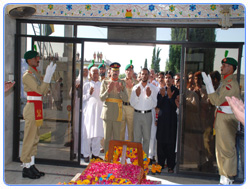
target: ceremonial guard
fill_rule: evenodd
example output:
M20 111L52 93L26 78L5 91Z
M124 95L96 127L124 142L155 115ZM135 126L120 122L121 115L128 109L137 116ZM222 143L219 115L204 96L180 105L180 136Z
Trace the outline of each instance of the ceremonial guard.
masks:
M225 98L226 96L230 97L234 96L240 99L240 88L238 83L233 74L237 67L238 63L234 58L227 57L228 51L225 51L225 58L221 62L222 64L221 69L222 81L220 85L216 91L214 89L210 75L208 76L203 72L202 74L204 83L206 84L206 88L210 101L213 105L217 106L217 110L216 115L214 126L215 130L215 139L217 165L219 170L220 180L220 184L228 185L233 183L234 176L236 176L237 172L237 158L235 142L238 123L226 99Z
M99 80L101 81L105 79L106 79L106 66L104 62L104 59L102 62L98 67L99 71L99 76L100 74Z
M133 133L133 125L134 109L130 104L130 98L132 91L133 86L137 84L139 82L133 78L134 69L133 71L134 66L132 64L132 59L129 64L125 67L125 70L126 78L122 80L124 80L126 84L126 88L128 95L128 99L127 101L123 101L124 119L122 122L121 130L121 134L120 138L121 140L125 140L125 135L126 127L127 125L128 135L128 139L129 141L133 141L134 140Z
M88 69L89 73L88 76L88 80L91 80L90 71L90 70L94 65L95 67L95 61L93 59L92 62L88 65Z
M110 65L111 69L111 78L108 80L103 80L101 85L100 96L102 102L103 100L103 107L101 117L103 119L104 135L104 148L105 154L108 150L109 144L109 142L112 136L114 140L119 140L120 138L121 122L124 118L123 113L123 109L122 105L123 101L127 102L128 98L125 82L119 79L119 72L120 64L116 62L115 62Z
M23 164L23 168L22 175L23 177L27 177L31 179L37 179L46 174L38 170L35 166L35 156L37 153L37 147L39 140L39 133L40 127L43 123L43 105L42 96L47 93L52 76L56 68L56 64L53 65L52 61L46 69L46 71L43 81L41 76L38 72L37 68L39 64L40 57L36 51L28 51L24 54L24 58L29 65L28 69L24 74L22 79L23 81L24 91L27 92L27 102L25 106L23 111L23 115L25 122L24 135L23 142L22 151L20 159Z

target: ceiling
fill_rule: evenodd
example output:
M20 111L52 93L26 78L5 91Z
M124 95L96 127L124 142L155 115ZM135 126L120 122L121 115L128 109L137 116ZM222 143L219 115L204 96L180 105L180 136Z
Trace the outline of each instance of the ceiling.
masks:
M93 4L35 4L37 12L27 19L53 20L74 21L99 22L130 23L139 23L170 24L180 25L183 24L199 24L203 25L205 24L218 25L222 19L229 18L228 22L234 25L240 24L244 25L245 19L245 7L239 4L231 5L233 4L120 4L104 3L102 4L97 3Z

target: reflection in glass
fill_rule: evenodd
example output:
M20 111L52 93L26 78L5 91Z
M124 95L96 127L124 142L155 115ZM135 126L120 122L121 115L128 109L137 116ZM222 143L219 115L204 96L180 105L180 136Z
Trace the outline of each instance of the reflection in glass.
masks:
M182 140L180 170L187 171L198 172L217 173L217 167L215 155L215 137L213 131L214 115L216 107L210 103L201 75L202 70L203 71L211 75L212 81L216 77L218 81L221 78L214 75L221 75L220 74L221 61L224 57L224 53L226 49L214 49L210 48L206 49L196 48L189 48L186 50L185 65L185 74L186 82L185 97L183 107L183 114L184 116L182 132ZM230 57L238 58L238 49L230 49L229 52ZM193 79L194 83L192 88L188 83L190 83L189 77L191 77L190 72L193 72ZM220 81L213 82L215 89L218 88ZM213 72L211 71L216 71L216 74Z
M38 146L38 150L36 158L52 159L59 160L72 160L73 154L73 141L71 119L71 97L69 93L72 86L72 70L73 44L69 43L62 43L34 42L37 46L37 50L40 55L40 61L39 65L38 70L44 76L48 64L52 61L57 65L56 70L53 75L51 81L47 94L43 96L43 108L44 120L43 124L40 128L40 140ZM20 130L20 153L22 146L22 141L24 126L24 120L20 120L21 125ZM21 101L21 109L26 103L23 101ZM20 93L23 94L25 100L25 92L23 91ZM26 70L24 67L24 71Z

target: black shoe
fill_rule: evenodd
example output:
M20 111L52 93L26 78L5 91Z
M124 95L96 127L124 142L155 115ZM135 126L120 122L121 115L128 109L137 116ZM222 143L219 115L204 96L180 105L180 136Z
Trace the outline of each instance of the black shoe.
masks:
M69 142L67 142L63 145L66 147L70 147L72 143L71 141Z
M31 168L23 168L22 175L24 178L27 177L31 179L39 179L40 177L40 176L34 173Z
M38 170L35 166L36 165L32 165L30 168L36 175L43 176L45 175L45 173Z
M174 170L172 168L168 168L168 173L174 173Z
M102 148L100 151L100 153L104 153L104 149Z
M87 164L89 161L89 157L83 157L84 160Z
M92 159L97 159L104 160L98 156L96 156L92 154Z

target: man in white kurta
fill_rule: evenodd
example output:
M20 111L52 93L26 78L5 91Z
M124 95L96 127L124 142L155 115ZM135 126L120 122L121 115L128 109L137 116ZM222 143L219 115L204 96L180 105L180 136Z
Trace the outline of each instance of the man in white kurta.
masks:
M134 86L132 90L130 101L131 106L134 108L134 121L133 119L134 127L134 142L142 142L143 140L143 149L147 156L149 155L149 144L151 135L152 117L152 109L156 107L157 103L157 92L156 86L148 82L149 72L148 68L143 68L141 72L141 78L142 78L141 82Z
M101 118L101 115L103 104L99 96L100 91L101 83L99 80L99 75L98 68L96 67L92 67L90 71L91 81L84 84L83 89L83 111L82 115L84 118L82 122L82 140L81 151L84 157L84 162L89 162L89 158L92 153L92 158L99 158L100 148L100 141L104 136L103 122Z

